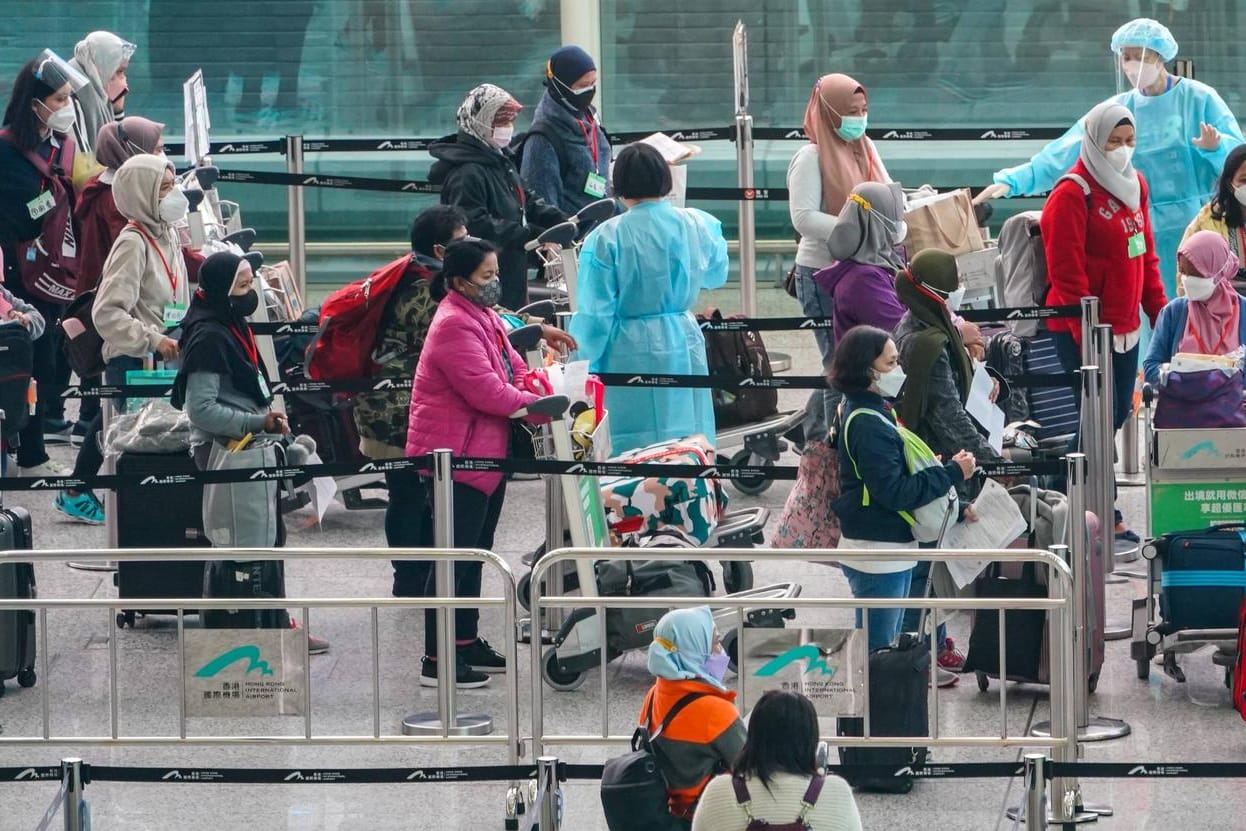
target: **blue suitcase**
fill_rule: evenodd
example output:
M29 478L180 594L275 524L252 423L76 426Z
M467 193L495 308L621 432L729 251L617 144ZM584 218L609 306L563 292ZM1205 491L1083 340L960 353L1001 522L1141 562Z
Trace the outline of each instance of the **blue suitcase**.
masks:
M1206 529L1167 533L1153 541L1161 570L1160 613L1163 623L1156 630L1165 635L1184 630L1223 629L1234 630L1238 627L1239 611L1246 593L1246 525L1237 523L1213 526Z

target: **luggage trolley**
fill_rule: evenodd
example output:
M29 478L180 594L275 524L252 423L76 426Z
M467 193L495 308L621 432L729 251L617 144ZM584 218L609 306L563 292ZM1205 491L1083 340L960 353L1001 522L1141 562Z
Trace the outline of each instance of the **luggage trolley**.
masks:
M1182 629L1182 621L1166 619L1164 604L1158 600L1164 587L1164 552L1154 541L1165 533L1206 528L1225 522L1237 530L1246 520L1246 428L1200 429L1192 428L1156 429L1153 424L1154 387L1144 384L1142 396L1144 410L1147 540L1140 551L1147 564L1146 597L1133 600L1131 652L1140 679L1148 679L1154 655L1163 654L1163 672L1181 683L1187 678L1178 664L1178 655L1209 645L1233 644L1216 652L1211 660L1225 669L1225 684L1231 687L1237 627L1237 618L1223 620L1226 628Z
M542 665L545 682L558 690L574 690L583 683L589 670L601 663L601 627L592 608L572 610L558 618L548 612L542 628L542 641L548 644ZM607 522L597 477L563 474L547 477L549 532L557 532L551 539L562 539L563 524L573 546L609 548L614 544ZM533 441L539 459L577 459L577 445L584 450L580 457L602 461L608 454L608 413L601 418L591 437L574 432L567 418L559 418L541 427ZM749 547L769 517L764 507L725 514L710 544L726 547ZM752 573L748 563L724 563L724 584L733 595L776 600L800 595L800 586L790 582L752 589ZM562 594L577 591L585 598L599 596L600 565L610 559L608 555L598 562L577 561L573 568L553 574L553 582L562 584L543 594ZM794 610L760 609L748 614L746 626L779 628L794 615ZM608 661L632 649L646 648L651 635L648 630L633 643L624 644L608 635L605 647ZM531 573L519 579L519 601L529 607ZM733 657L739 634L732 631L724 635L724 646ZM727 630L735 616L733 612L715 613ZM521 636L532 637L532 620L521 622ZM655 595L656 611L661 611L660 595ZM702 585L708 597L710 586L708 578ZM531 558L534 563L544 551L539 549Z

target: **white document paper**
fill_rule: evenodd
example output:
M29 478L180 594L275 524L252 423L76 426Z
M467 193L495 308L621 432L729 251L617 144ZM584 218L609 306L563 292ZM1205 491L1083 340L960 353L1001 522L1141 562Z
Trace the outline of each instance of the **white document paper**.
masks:
M965 405L966 410L970 415L988 434L988 443L996 453L1002 453L1003 439L1006 417L1003 411L991 399L991 393L994 387L994 381L983 365L978 365L975 370L969 395Z
M971 505L978 518L977 522L956 522L945 536L944 547L953 550L985 550L1005 548L1027 531L1026 521L1015 501L1005 488L994 480L987 479L981 493ZM959 588L968 587L992 560L949 560L947 564L948 570Z

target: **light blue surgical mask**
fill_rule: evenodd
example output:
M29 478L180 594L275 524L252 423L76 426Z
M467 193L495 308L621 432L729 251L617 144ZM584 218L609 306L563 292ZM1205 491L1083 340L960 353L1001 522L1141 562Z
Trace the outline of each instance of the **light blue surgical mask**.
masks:
M835 131L844 141L855 141L861 139L866 133L867 129L868 115L862 115L860 116L841 116L841 124Z

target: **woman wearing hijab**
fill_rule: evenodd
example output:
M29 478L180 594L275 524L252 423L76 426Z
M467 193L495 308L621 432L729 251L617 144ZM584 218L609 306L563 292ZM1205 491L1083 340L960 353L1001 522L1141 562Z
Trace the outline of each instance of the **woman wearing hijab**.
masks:
M117 209L127 221L117 235L103 268L91 317L103 342L102 355L105 362L105 380L111 384L124 384L127 371L143 369L144 360L154 354L169 362L178 356L178 344L167 332L178 324L186 310L189 297L187 274L174 224L186 216L187 200L174 183L172 164L160 156L137 154L123 163L113 179L112 194ZM57 495L55 509L72 520L94 524L104 522L103 505L89 492L70 489ZM98 413L92 420L75 463L74 476L94 476L104 461L98 440L102 418Z
M1217 183L1215 195L1200 211L1187 228L1182 239L1182 245L1198 232L1206 230L1214 231L1224 238L1237 258L1239 273L1246 268L1246 145L1238 145L1228 155ZM1234 289L1240 292L1246 290L1246 282L1239 276L1235 275ZM1177 294L1185 293L1178 273Z
M112 190L117 170L130 158L139 154L163 156L163 136L165 125L141 117L133 116L109 122L100 128L95 145L96 159L104 168L88 180L79 197L74 212L79 225L78 247L79 258L78 295L95 289L114 241L128 220L117 209Z
M646 665L656 681L645 697L638 724L653 734L677 706L681 707L653 742L668 788L668 807L673 817L689 826L701 794L713 776L729 770L746 742L747 734L735 705L736 692L728 691L721 680L729 664L709 606L672 610L657 622Z
M868 182L855 186L841 210L827 247L835 264L814 274L814 281L823 294L832 300L834 312L834 343L856 325L870 325L891 332L905 312L896 295L896 272L905 265L895 247L902 242L907 229L903 220L904 198L899 185Z
M804 132L809 141L797 151L790 164L787 177L791 221L800 238L795 261L796 290L805 315L811 317L832 316L833 300L813 279L815 273L832 265L835 257L827 248L841 212L853 188L864 182L889 183L891 179L873 143L865 134L868 115L868 96L864 87L846 74L828 74L818 80L809 99L804 119ZM805 435L825 435L833 401L827 400L824 391L816 391L811 395ZM824 365L829 365L833 344L831 334L824 329L814 330Z
M1050 281L1046 305L1077 305L1083 296L1099 297L1102 322L1112 326L1113 424L1118 431L1131 413L1139 356L1142 307L1153 327L1166 301L1152 229L1147 181L1132 165L1135 137L1134 117L1124 105L1105 101L1087 113L1079 160L1053 188L1043 209L1040 226ZM1081 332L1079 320L1047 320L1063 368L1071 373L1081 366ZM1125 527L1116 511L1116 538L1136 544L1139 537Z
M1246 315L1242 311L1244 299L1233 290L1232 281L1238 271L1238 257L1222 236L1214 231L1198 231L1188 238L1178 251L1178 264L1185 295L1174 299L1161 311L1144 364L1144 376L1147 383L1158 384L1160 368L1179 352L1212 355L1227 355L1246 343Z
M430 170L430 181L441 186L441 204L458 206L467 214L469 233L497 245L502 285L501 305L518 310L527 303L528 258L523 246L545 229L564 220L566 215L525 188L510 156L505 152L514 134L514 123L522 107L508 92L492 84L481 84L469 93L457 112L458 133L434 143L428 152L436 159Z
M75 185L81 187L88 176L94 173L94 162L83 167L83 162L98 160L96 141L101 127L124 116L125 98L129 91L127 79L128 66L137 46L108 31L96 31L89 34L74 47L74 58L69 62L87 77L89 83L75 92L74 102L77 112L75 135L82 156L79 165L82 176L75 175Z
M524 144L521 173L526 186L544 201L568 214L573 214L588 204L611 194L608 181L613 150L592 103L595 96L598 72L592 57L578 46L565 46L553 53L546 65L545 74L546 91L536 110Z

